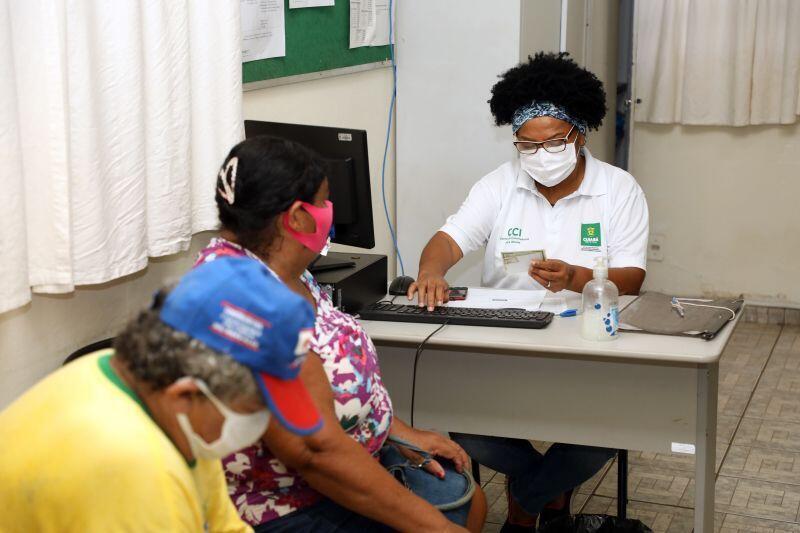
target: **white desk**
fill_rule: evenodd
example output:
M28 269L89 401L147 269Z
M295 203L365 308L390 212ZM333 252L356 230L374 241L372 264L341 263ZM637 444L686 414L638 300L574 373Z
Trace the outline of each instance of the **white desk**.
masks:
M413 420L417 427L441 430L648 451L668 452L676 448L696 447L695 533L714 531L714 474L717 406L718 361L736 322L732 322L712 341L624 332L616 341L601 343L587 342L579 336L579 318L555 318L545 330L535 330L447 325L427 342L417 365ZM414 358L419 344L440 325L368 321L361 321L377 347L384 380L399 416L410 421ZM568 293L567 306L576 308L581 296ZM627 305L634 297L622 297L621 305Z

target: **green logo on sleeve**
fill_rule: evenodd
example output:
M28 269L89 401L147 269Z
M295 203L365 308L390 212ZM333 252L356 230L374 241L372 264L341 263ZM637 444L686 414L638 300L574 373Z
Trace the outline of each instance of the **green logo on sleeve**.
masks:
M581 247L597 247L601 246L601 234L600 223L592 223L588 224L581 224Z

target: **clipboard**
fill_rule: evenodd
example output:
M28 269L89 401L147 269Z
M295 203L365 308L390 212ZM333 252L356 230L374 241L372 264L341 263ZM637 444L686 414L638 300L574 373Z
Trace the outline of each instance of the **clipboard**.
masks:
M650 291L644 293L621 311L619 318L619 331L665 335L695 337L711 341L732 319L731 311L735 316L740 313L744 305L743 298L729 299L709 299L698 303L719 307L724 309L709 307L685 306L684 316L680 316L672 306L672 296L657 292Z

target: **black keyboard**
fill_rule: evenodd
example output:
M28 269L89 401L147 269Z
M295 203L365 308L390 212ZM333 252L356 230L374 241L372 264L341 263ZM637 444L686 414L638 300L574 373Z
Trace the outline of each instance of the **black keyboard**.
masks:
M538 329L546 327L553 319L553 313L542 311L528 311L520 309L496 309L445 307L438 307L431 311L424 307L413 305L394 304L387 302L378 302L362 308L359 313L361 318L367 320L424 323L446 323L456 325L462 325Z

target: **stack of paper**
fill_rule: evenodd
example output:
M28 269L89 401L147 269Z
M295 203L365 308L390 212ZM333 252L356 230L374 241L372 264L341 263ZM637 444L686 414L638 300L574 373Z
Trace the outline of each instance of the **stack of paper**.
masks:
M452 307L481 308L493 309L510 308L524 309L530 311L534 311L539 309L545 297L547 291L543 290L523 290L480 288L469 288L466 300L456 301L452 301L445 305Z

